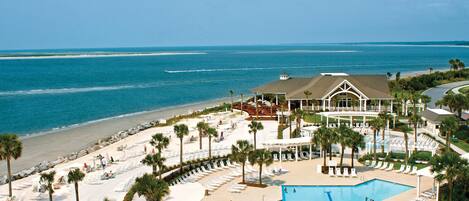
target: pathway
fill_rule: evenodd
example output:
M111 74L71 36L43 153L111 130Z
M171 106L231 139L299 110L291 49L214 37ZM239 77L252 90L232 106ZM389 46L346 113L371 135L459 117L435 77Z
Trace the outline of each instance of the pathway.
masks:
M431 108L435 108L435 102L442 98L445 94L448 91L452 89L460 86L467 85L469 84L469 81L459 81L461 82L456 82L440 85L433 88L428 89L423 92L423 94L428 96L431 97L431 102L427 105Z

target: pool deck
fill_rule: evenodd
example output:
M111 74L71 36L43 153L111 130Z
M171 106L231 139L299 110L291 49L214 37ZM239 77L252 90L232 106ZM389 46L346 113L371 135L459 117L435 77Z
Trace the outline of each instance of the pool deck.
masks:
M322 164L322 159L318 158L317 159L294 162L283 162L281 167L288 169L288 173L278 176L271 177L275 184L296 185L355 185L375 178L412 186L415 188L397 195L386 200L387 201L409 201L415 199L417 190L417 177L414 175L410 175L380 170L370 169L355 161L355 165L358 172L358 178L328 177L330 176L316 173L316 165ZM268 184L269 186L265 188L248 187L240 193L230 193L228 190L230 186L241 181L240 177L222 186L203 199L205 201L216 201L220 200L233 201L243 201L247 200L252 201L277 201L282 199L281 190L280 186ZM421 192L431 189L433 182L432 178L421 177ZM222 175L229 174L229 171L222 171L198 181L203 184ZM276 162L270 166L279 168L280 164ZM350 159L344 159L346 164L350 163ZM339 162L340 158L333 158L335 160Z

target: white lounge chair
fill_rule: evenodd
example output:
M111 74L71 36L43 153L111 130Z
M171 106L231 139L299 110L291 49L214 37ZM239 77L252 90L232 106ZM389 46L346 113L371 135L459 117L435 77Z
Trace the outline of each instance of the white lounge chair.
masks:
M376 160L375 162L374 160L370 162L372 163L367 166L371 168L372 168L376 166Z
M351 171L351 176L353 177L357 177L356 169L354 168L352 168Z
M381 168L381 167L383 163L382 161L379 161L375 167L373 168L377 169Z
M349 168L344 168L343 171L344 171L343 174L344 177L349 177L350 176L349 173Z
M417 173L418 169L417 166L415 166L411 169L413 170L409 173L412 175L418 174Z
M405 170L406 166L407 165L401 164L400 169L395 171L398 173L401 173Z
M335 176L333 168L330 167L328 173L328 174L330 177L334 177Z
M336 172L336 176L342 177L343 176L339 167L337 167L335 168Z
M273 154L273 160L275 161L279 161L278 156L277 154Z
M389 171L393 170L394 166L394 163L390 163L389 167L384 170Z
M384 163L381 168L378 168L382 170L383 170L387 168L388 166L388 162L384 162Z
M407 169L402 173L406 174L409 174L411 172L412 168L413 167L409 165L405 168Z

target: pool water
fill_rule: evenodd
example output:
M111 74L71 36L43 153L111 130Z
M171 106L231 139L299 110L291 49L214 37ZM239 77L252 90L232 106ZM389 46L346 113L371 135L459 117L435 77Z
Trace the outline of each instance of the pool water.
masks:
M374 179L352 186L319 186L297 185L282 185L282 201L372 201L381 201L396 195L414 188L414 187L378 179Z

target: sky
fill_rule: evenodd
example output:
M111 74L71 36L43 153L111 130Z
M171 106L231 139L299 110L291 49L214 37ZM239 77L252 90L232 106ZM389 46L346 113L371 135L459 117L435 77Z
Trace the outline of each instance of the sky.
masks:
M328 43L353 42L469 40L469 0L130 0L2 0L0 4L0 49L46 49L69 48L130 47L185 46L282 44L299 43Z

